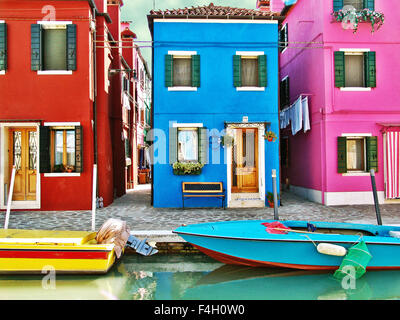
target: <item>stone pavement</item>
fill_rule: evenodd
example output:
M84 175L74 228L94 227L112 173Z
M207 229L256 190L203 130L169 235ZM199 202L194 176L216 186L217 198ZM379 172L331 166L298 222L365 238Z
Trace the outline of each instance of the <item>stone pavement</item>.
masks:
M133 234L159 233L161 229L167 233L183 224L229 220L262 219L273 219L274 213L273 208L218 209L220 208L188 209L154 208L150 206L150 185L140 185L137 189L129 190L126 195L115 200L113 204L108 207L96 210L96 230L98 230L103 222L110 218L116 218L126 221ZM278 211L280 220L334 221L341 222L376 223L375 209L373 205L338 206L328 207L305 200L289 192L281 192L282 205ZM11 211L9 229L32 229L91 230L91 211L36 212L16 211ZM400 204L380 205L383 224L400 224ZM3 210L0 217L0 226L4 225L5 212Z

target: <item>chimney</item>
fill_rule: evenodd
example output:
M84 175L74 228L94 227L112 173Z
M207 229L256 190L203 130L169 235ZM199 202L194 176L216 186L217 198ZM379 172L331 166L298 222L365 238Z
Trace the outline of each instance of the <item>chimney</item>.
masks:
M270 0L257 0L256 8L260 10L261 11L271 11L270 8Z

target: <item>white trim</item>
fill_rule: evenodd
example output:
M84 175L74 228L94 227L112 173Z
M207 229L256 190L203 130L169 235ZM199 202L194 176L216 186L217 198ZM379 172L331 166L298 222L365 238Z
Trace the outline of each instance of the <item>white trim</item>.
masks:
M236 91L265 91L265 87L236 87Z
M5 152L5 140L4 129L11 127L36 127L37 133L38 145L39 146L40 140L39 131L40 123L34 122L9 122L7 123L0 123L0 209L6 209L6 205L4 197L5 193L4 187L5 183L5 176L4 172L5 168L5 158L8 157L8 152ZM36 201L12 201L11 205L11 209L41 209L41 179L40 175L39 168L37 168L36 177ZM37 150L37 159L39 159L39 151L40 149L38 146ZM6 192L8 193L8 189Z
M38 73L36 74L41 75L71 75L74 73L70 70L54 70L42 71L40 70L36 72Z
M177 23L175 22L190 23L242 23L263 24L278 24L277 20L262 20L240 19L192 19L188 18L184 15L182 19L164 19L160 18L152 20L156 23L157 22Z
M5 23L5 20L0 20L0 23Z
M370 176L370 173L366 172L348 172L346 173L342 173L342 176L351 176L349 177L354 176L356 177L361 176Z
M369 191L364 191L360 192L354 191L349 192L325 192L325 203L327 206L338 205L351 205L374 204L373 193ZM384 195L384 191L377 191L379 203L384 203L385 201Z
M236 55L245 56L256 56L265 55L265 52L263 51L236 51Z
M369 137L373 135L370 133L342 133L342 137L356 138L365 137Z
M77 177L81 175L80 173L72 172L71 173L65 172L59 172L57 173L44 173L44 177Z
M66 29L66 26L72 24L72 21L45 21L41 20L36 23L42 25L43 29Z
M0 70L0 75L5 75L6 73L6 71L4 70Z
M343 91L348 91L346 92L352 91L356 92L356 91L360 92L365 91L371 91L371 87L341 87L340 90Z
M81 123L79 122L44 122L43 126L80 126Z
M171 55L179 55L183 56L192 55L197 55L197 51L168 51L168 54Z
M341 48L338 50L344 52L353 53L357 52L359 53L366 52L370 52L370 49L368 48Z
M181 86L177 86L175 87L168 87L168 91L197 91L197 87L189 87Z
M203 127L203 123L176 123L176 122L172 124L172 127L175 128L188 128L199 127Z

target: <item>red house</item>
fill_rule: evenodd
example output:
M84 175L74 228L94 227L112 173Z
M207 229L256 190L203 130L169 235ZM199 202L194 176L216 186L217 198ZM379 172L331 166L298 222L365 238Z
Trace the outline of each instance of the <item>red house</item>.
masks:
M104 207L125 193L125 155L122 118L122 73L133 71L128 69L122 72L123 64L122 53L118 46L120 39L120 11L123 1L89 0L55 1L49 0L29 1L1 0L0 8L0 209L6 208L12 168L16 167L12 209L37 210L88 210L92 205L93 166L97 164L97 197L102 198Z

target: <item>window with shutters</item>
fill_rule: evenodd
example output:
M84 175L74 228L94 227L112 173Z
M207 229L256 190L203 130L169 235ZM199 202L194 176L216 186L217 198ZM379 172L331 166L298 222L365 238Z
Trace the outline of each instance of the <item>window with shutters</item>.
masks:
M46 125L40 128L40 173L78 173L82 172L82 127L80 126L69 125L57 126L50 126Z
M347 6L351 6L355 8L355 9L359 11L364 9L375 10L375 0L333 0L333 7L334 11L338 11L342 9Z
M197 52L187 51L169 51L167 55L165 55L165 85L169 91L197 91L197 88L200 87L200 55L197 54Z
M289 76L287 76L283 78L280 83L280 108L281 110L290 105L290 93Z
M351 51L352 50L338 51L334 53L335 81L335 86L347 91L352 90L360 90L363 88L366 90L376 87L376 53L368 51L363 52L361 51Z
M359 136L355 135L353 136L348 135L344 136L338 137L338 173L366 173L373 168L376 172L378 171L377 148L377 136Z
M354 7L357 10L361 10L365 7L364 6L363 0L343 0L343 6L350 6Z
M233 81L237 91L264 91L267 84L267 59L266 55L262 52L236 52L236 55L233 56Z
M44 74L48 73L55 74L70 74L76 70L76 25L68 22L41 22L40 23L31 25L31 69L34 71L38 71L38 74Z

